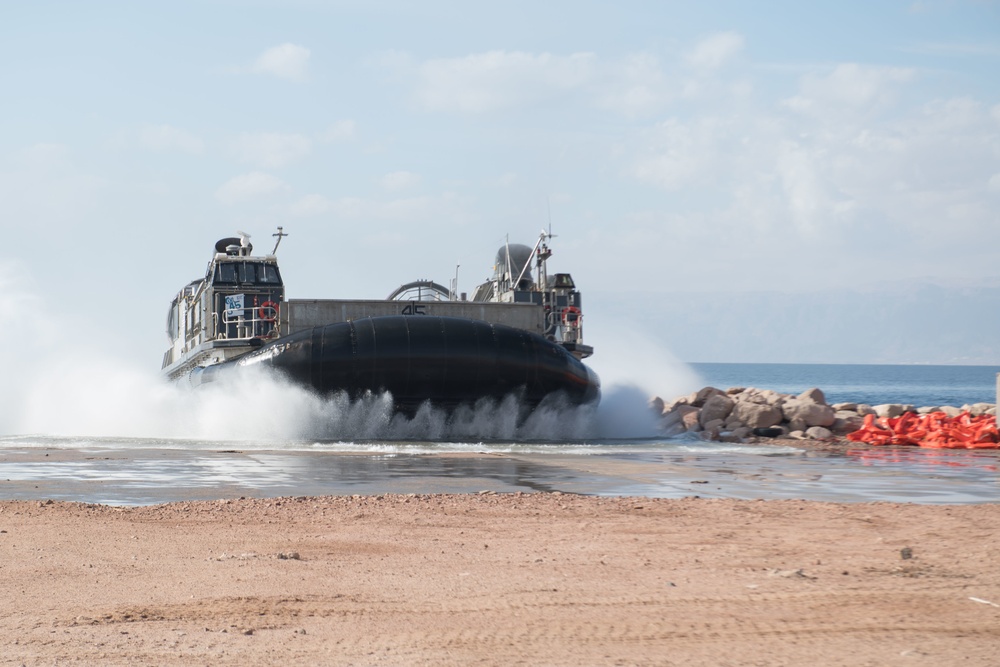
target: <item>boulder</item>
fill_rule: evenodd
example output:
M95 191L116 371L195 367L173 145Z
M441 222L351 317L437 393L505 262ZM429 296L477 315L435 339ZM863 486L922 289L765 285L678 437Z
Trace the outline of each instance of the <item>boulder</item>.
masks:
M782 412L781 408L771 405L740 401L738 401L733 409L732 415L749 428L757 428L773 426L779 424L782 420Z
M917 408L916 413L922 415L929 414L940 411L940 406L925 406Z
M962 409L952 406L941 406L940 411L944 413L949 417L954 418L958 416L962 413Z
M807 426L804 420L800 418L795 418L788 421L788 429L793 432L796 431L804 432Z
M837 417L834 422L829 428L835 435L845 435L858 430L863 424L863 418L855 413L847 412L840 412L837 414L847 414L852 416L846 417Z
M699 408L703 407L706 401L713 396L720 395L725 395L725 393L718 389L713 387L705 387L691 395L688 399L689 404L695 407Z
M821 404L808 399L800 398L795 398L785 402L781 409L786 421L801 420L808 426L831 426L835 419L835 412L833 408L825 404Z
M978 402L980 403L975 403L970 406L970 413L974 416L980 416L985 414L990 409L996 407L992 404L983 402Z
M858 408L859 407L857 403L846 402L842 403L836 403L831 406L837 411L850 411L857 412Z
M679 409L675 409L662 415L660 419L660 428L667 429L682 422L684 411Z
M782 405L788 397L773 390L762 390L759 394L768 405Z
M741 420L732 414L726 420L725 428L728 430L732 430L746 426Z
M686 428L682 422L679 421L674 424L668 427L662 429L661 433L663 437L672 437L680 435L686 432Z
M699 421L700 409L692 406L683 406L677 410L682 411L682 422L686 429L690 431L697 431L701 429Z
M819 426L813 426L804 431L807 438L818 440L824 440L832 438L833 434L829 429Z
M797 396L797 399L806 401L810 401L822 405L827 405L824 392L818 388L812 388L803 392Z
M724 421L721 419L713 419L702 424L703 431L713 433L717 435L721 432L724 426ZM702 411L702 416L704 413Z
M881 418L895 418L901 416L905 411L904 405L899 404L881 404L872 407L876 415Z
M734 400L725 394L712 395L707 399L701 409L700 418L700 422L704 428L708 422L718 420L723 423L732 411L735 404Z
M872 406L867 404L858 404L857 409L858 415L865 416L869 414L876 414L876 412Z

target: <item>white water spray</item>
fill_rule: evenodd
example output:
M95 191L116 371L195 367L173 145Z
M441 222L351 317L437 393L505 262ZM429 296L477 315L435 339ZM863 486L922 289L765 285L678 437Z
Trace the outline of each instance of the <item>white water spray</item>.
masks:
M605 384L601 406L569 406L552 398L526 416L513 397L500 402L484 400L448 413L425 405L411 418L393 413L390 395L374 395L350 402L344 394L322 398L301 387L259 373L241 373L193 390L182 383L166 383L154 369L155 359L141 371L96 348L90 339L59 338L58 318L44 311L42 301L12 279L17 273L0 264L0 308L21 323L18 331L0 330L0 348L7 350L5 381L0 386L0 434L239 441L338 440L392 440L455 441L461 440L570 441L656 436L656 422L647 405L654 386L661 392L672 383L694 385L693 373L633 331L617 331L600 341L596 367Z

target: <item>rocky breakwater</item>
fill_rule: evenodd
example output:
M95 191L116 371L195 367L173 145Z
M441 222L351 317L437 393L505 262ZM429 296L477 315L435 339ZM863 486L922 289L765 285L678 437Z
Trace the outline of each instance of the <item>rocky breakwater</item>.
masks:
M861 428L865 415L894 418L908 412L923 414L940 411L954 417L966 411L973 415L996 414L995 404L981 403L959 407L939 406L916 408L912 405L894 404L872 405L852 403L828 404L822 389L812 388L797 395L780 393L772 390L737 387L722 390L712 387L706 387L688 396L680 397L668 403L659 397L652 398L651 407L659 415L661 431L668 437L687 433L698 434L702 439L730 442L742 442L755 437L785 437L799 439L825 440L844 436Z

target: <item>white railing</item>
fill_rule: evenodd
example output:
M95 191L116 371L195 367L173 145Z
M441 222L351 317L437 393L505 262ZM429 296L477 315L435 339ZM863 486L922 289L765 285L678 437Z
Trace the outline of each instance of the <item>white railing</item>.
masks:
M212 326L209 335L209 339L234 340L248 340L252 338L265 338L278 336L278 323L280 312L280 302L265 299L257 305L252 305L236 310L225 310L223 307L221 319L218 312L212 312ZM217 300L222 302L224 295L217 295Z

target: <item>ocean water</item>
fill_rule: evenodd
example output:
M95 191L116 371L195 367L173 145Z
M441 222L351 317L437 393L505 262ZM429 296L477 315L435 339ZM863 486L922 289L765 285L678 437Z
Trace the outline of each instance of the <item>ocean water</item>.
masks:
M923 503L976 503L1000 501L1000 452L897 449L826 452L787 446L703 442L692 436L665 438L657 434L646 391L626 386L608 387L598 409L552 406L518 422L509 403L482 407L452 416L425 409L410 421L393 415L384 397L353 403L340 398L323 401L296 388L257 380L242 385L193 391L175 385L104 392L98 387L85 395L73 391L76 409L49 395L37 406L41 428L0 435L0 499L53 499L126 505L197 499L282 495L540 491L657 497L794 498L848 502L887 500ZM916 405L958 405L995 401L995 367L742 364L693 364L689 388L751 386L795 394L814 386L823 389L830 402L909 403Z
M766 389L795 394L817 386L824 392L829 403L852 402L874 405L889 403L911 404L915 406L960 406L979 402L996 403L996 377L1000 366L877 365L793 364L746 364L696 363L690 365L707 385L723 389L740 386Z

